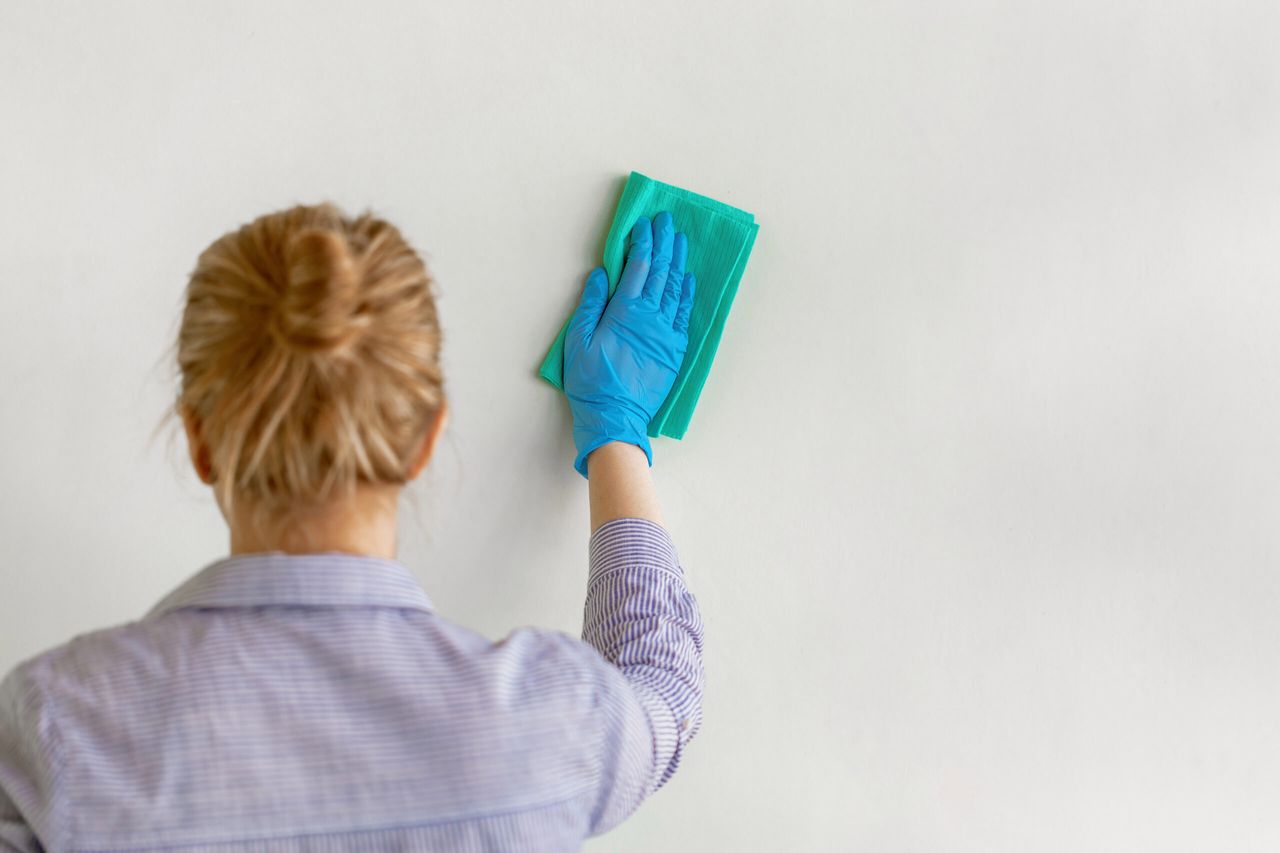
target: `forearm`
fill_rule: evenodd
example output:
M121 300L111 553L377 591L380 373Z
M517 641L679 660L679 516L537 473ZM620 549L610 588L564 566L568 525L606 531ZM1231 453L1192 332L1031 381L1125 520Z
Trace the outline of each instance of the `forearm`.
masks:
M645 451L632 443L610 442L593 451L587 458L591 513L590 567L582 637L620 670L647 711L656 761L652 776L642 780L647 793L664 784L674 774L684 748L701 727L702 625L697 601L687 587L673 542L665 528Z
M587 457L591 519L590 524L592 533L608 521L620 518L640 518L664 524L651 471L644 451L634 444L614 441L601 446Z

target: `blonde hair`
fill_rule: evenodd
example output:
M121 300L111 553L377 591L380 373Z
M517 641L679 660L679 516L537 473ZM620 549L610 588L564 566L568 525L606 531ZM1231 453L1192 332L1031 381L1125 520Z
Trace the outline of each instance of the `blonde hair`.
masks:
M198 417L201 437L208 448L215 490L229 517L238 497L253 505L255 523L274 522L353 494L357 483L406 483L413 458L444 404L440 331L431 278L422 260L394 226L366 211L351 219L330 201L315 205L298 205L262 216L217 239L201 253L187 283L185 308L176 344L181 387L169 417L188 407Z

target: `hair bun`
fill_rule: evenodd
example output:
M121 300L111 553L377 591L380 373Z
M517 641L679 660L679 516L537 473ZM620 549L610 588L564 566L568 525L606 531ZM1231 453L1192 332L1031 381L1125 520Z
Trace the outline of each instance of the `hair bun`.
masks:
M273 333L282 344L298 352L321 353L348 346L362 333L367 318L354 316L359 294L360 278L356 264L344 236L336 231L312 228L300 231L290 237L284 248L286 286L272 323Z

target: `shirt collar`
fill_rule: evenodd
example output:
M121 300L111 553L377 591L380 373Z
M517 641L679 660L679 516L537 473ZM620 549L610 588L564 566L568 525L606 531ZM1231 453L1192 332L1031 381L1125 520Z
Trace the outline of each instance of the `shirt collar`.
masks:
M281 551L264 551L227 556L209 563L158 602L144 617L152 618L182 607L247 607L261 605L354 606L377 606L414 609L431 612L434 606L407 566L394 559L332 551L304 554L291 554Z

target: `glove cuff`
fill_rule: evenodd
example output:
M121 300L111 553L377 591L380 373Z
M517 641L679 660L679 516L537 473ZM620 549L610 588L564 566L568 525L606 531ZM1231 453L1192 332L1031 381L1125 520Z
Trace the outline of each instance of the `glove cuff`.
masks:
M645 452L649 466L652 467L653 461L652 449L647 434L647 424L632 423L631 419L619 415L595 417L591 418L592 423L581 423L575 418L574 431L575 445L578 451L573 467L585 478L589 479L587 469L587 456L597 448L612 441L617 441L634 444Z

